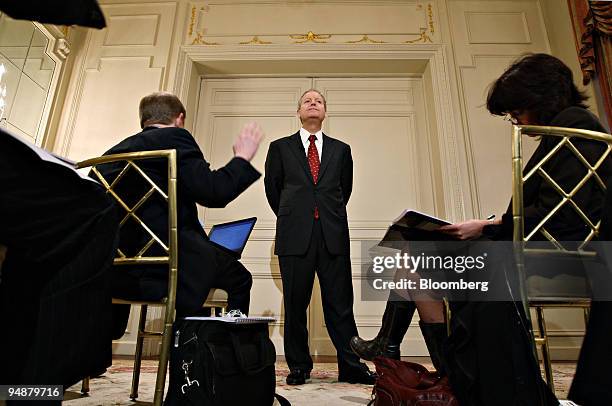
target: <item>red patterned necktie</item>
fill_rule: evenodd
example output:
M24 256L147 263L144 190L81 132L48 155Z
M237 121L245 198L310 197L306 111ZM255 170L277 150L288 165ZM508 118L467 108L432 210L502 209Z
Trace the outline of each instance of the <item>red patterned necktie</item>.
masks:
M315 144L316 136L312 133L309 138L310 143L308 149L307 157L314 183L316 184L318 180L319 171L320 167L320 161L318 152L317 148ZM318 207L315 206L315 210L314 215L315 219L319 219L319 214Z

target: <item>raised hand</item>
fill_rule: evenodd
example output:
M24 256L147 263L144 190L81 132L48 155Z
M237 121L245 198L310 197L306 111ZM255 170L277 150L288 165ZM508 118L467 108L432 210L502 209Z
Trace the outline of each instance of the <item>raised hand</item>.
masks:
M257 123L253 122L245 125L236 139L233 145L234 156L242 158L250 162L254 156L264 135L260 126Z

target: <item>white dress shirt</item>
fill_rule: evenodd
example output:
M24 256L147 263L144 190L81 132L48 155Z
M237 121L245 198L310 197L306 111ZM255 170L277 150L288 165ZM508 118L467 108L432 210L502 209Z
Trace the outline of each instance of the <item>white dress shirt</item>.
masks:
M309 137L312 134L303 128L300 128L300 135L303 146L304 147L306 156L308 156L308 149L310 144ZM319 161L321 161L323 144L322 129L313 134L316 136L315 145L317 149L319 157Z

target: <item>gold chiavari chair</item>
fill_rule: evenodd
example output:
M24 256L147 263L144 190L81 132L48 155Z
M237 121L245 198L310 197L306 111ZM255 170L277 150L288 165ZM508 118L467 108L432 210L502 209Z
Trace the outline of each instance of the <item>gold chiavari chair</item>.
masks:
M119 249L114 260L114 266L134 266L160 264L169 266L167 295L158 301L150 301L113 299L114 304L136 304L141 306L135 355L132 385L130 397L135 400L138 396L139 379L144 337L162 337L162 342L159 359L154 398L154 406L162 406L175 312L175 303L177 286L178 258L177 211L177 163L175 150L158 150L116 154L86 160L78 163L77 168L89 168L124 212L120 225L120 233L127 221L137 222L150 240L134 255L127 255ZM157 235L137 216L137 211L152 196L163 199L168 205L168 224L167 237ZM154 183L138 164L140 160L165 159L167 163L167 191L161 186ZM119 193L117 189L121 181L129 172L131 176L138 176L146 186L146 192L133 204ZM151 305L164 307L164 324L161 332L145 331L147 308ZM124 166L114 179L106 179L97 168L98 165L116 163ZM154 246L161 249L162 256L148 254L149 249ZM83 382L82 392L89 391L89 380L87 377Z
M538 290L531 281L535 278L526 278L525 260L531 258L546 260L573 259L577 261L598 261L596 253L588 249L587 244L599 234L600 218L590 218L575 200L577 194L589 181L596 182L605 196L607 183L596 173L609 157L612 146L612 135L594 131L558 127L540 126L522 126L514 125L512 135L513 197L513 239L517 243L516 258L520 292L526 316L530 319L530 307L535 309L538 332L538 336L534 335L533 348L537 357L536 346L540 346L544 365L546 381L554 392L554 386L548 339L554 335L547 332L544 308L580 308L584 310L585 324L588 320L588 311L590 307L590 291L587 283L572 292L560 293L550 289L546 292ZM534 176L541 176L558 194L559 202L530 232L525 233L525 210L523 202L523 184ZM547 230L556 215L567 206L571 207L589 232L587 236L575 246L569 248L559 241ZM547 172L545 166L563 148L568 148L582 165L586 175L570 190L565 190L555 180L553 175ZM523 174L523 156L522 145L523 135L559 138L559 142L537 163L527 173ZM588 162L572 140L585 139L602 143L601 153L594 162ZM529 242L535 240L535 235L542 236L547 240L547 247L530 248Z

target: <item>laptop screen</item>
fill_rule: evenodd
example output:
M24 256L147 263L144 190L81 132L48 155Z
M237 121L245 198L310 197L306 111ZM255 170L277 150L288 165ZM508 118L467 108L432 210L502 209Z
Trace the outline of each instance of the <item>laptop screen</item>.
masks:
M209 232L209 240L239 254L241 253L244 248L256 221L255 217L216 225L214 225Z

